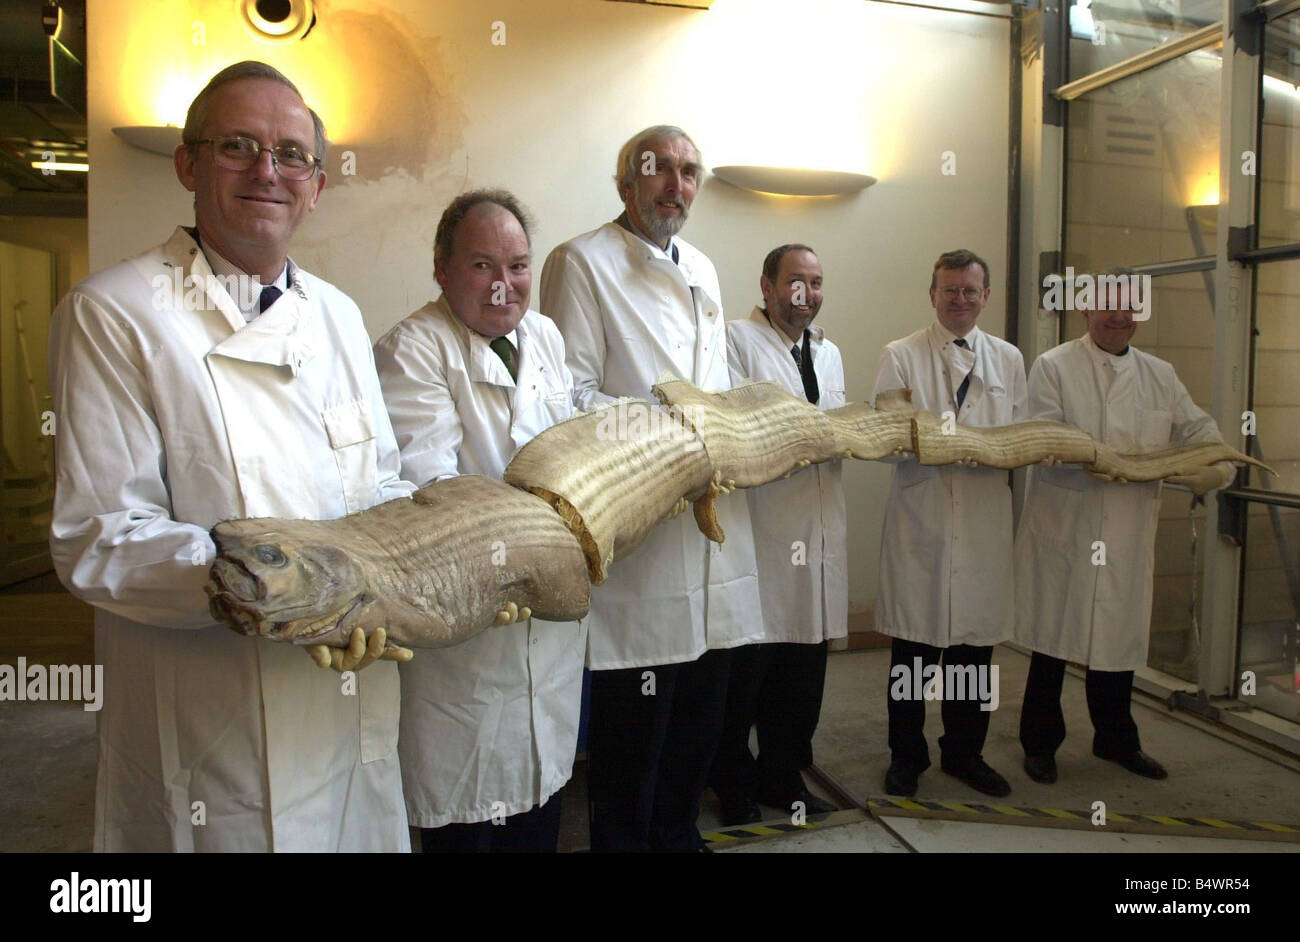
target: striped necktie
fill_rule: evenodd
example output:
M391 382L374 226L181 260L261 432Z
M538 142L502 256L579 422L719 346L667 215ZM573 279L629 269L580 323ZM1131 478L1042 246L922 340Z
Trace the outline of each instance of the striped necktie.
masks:
M966 375L957 392L957 409L960 410L968 391L970 383L970 378L974 369ZM963 338L955 339L955 344L963 348L970 349L967 341Z

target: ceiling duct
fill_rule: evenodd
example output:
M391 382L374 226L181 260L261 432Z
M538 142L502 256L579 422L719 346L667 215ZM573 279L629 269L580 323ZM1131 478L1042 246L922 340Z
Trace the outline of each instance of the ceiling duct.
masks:
M86 51L86 0L48 0L43 5L42 22L49 39L50 79L51 95L84 117L87 109L87 81L85 65Z

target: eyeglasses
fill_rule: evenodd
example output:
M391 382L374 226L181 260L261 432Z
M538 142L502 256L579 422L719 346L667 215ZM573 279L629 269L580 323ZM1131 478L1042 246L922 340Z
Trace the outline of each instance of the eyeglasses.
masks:
M246 171L258 161L263 151L270 151L272 158L272 163L281 177L291 180L303 181L312 177L321 163L319 158L294 144L287 144L274 147L263 147L258 141L242 136L230 136L211 139L199 139L196 144L212 143L214 160L219 167L234 171Z
M983 289L969 288L961 289L954 286L945 286L938 291L946 300L954 300L959 294L966 302L973 302L979 299L983 293Z

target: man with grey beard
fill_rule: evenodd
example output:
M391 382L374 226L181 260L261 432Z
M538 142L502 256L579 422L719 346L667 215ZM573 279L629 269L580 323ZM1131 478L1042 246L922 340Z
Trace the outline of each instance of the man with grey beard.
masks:
M698 850L704 847L694 821L722 725L732 647L760 639L762 624L752 532L745 500L732 498L717 503L718 518L727 536L725 545L710 545L688 513L662 525L640 547L615 563L607 580L592 591L587 665L593 670L588 758L592 850ZM615 180L625 211L618 219L556 247L543 267L540 310L557 323L564 338L579 409L616 406L618 397L652 398L651 387L666 370L711 391L731 388L718 275L705 255L679 238L703 171L698 149L681 128L657 125L632 136L620 150Z

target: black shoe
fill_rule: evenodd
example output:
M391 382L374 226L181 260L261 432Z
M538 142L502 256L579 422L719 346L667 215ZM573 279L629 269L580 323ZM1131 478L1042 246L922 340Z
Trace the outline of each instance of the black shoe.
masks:
M1037 756L1026 755L1024 759L1024 769L1027 775L1034 781L1045 784L1051 784L1057 782L1057 767L1053 756L1049 754Z
M993 797L1004 797L1010 794L1011 788L1009 784L1003 777L984 762L979 756L958 760L952 760L945 758L941 761L941 767L944 772L955 777L976 790Z
M894 759L886 772L884 783L885 791L892 795L909 797L915 795L918 787L919 773L909 764Z
M736 801L720 801L720 822L725 827L731 827L754 823L760 821L762 817L761 811L756 802L747 798Z
M1129 771L1141 776L1155 780L1162 780L1167 778L1168 774L1165 768L1156 760L1139 750L1118 756L1104 755L1093 750L1095 755L1108 761L1116 762Z
M838 807L819 798L811 793L805 788L802 793L787 801L779 801L760 793L757 800L762 804L789 813L793 813L793 805L796 801L803 803L805 814L809 816L829 813L838 810Z

